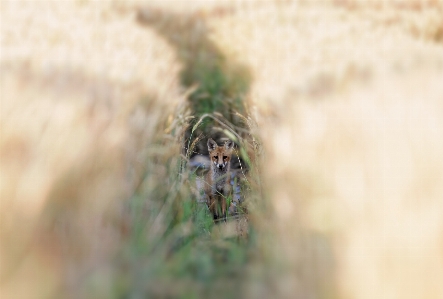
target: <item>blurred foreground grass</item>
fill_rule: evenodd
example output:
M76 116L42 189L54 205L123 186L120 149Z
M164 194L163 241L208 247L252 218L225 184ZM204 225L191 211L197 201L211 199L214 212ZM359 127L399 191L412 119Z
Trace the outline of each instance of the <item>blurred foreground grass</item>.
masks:
M206 32L198 31L203 21L184 14L171 15L164 11L149 7L142 9L109 4L65 2L28 3L6 2L2 8L3 39L2 50L2 156L2 295L17 298L42 297L104 298L187 297L203 296L229 297L241 295L250 270L246 264L261 256L254 242L254 233L249 234L247 220L243 217L215 227L205 205L197 204L196 195L191 193L195 177L186 167L188 153L183 148L201 134L209 134L218 126L207 118L194 137L188 133L202 115L217 112L217 118L228 124L233 120L233 114L245 113L242 102L245 91L238 90L240 75L233 80L225 71L225 59L207 39ZM26 280L33 280L28 288L22 287ZM179 40L170 39L178 33ZM230 126L240 126L239 120ZM248 166L253 173L254 164Z
M443 5L437 1L361 1L310 3L291 1L136 2L52 1L45 2L3 1L1 5L0 218L0 296L7 298L438 298L443 295L443 188L443 100ZM204 205L199 205L192 191L195 175L186 168L187 156L204 153L205 137L226 134L236 134L243 149L241 156L248 164L246 201L250 214L226 224L214 225ZM194 129L202 116L209 115Z

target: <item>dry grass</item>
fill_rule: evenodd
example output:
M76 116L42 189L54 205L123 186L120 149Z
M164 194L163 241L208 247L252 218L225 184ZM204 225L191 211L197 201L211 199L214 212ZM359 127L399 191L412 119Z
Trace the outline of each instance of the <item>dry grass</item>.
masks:
M146 168L145 160L158 150L147 147L163 134L168 118L183 103L178 78L179 65L171 48L154 31L136 25L133 14L116 12L109 4L85 4L73 2L17 2L2 2L1 19L2 50L1 59L1 159L2 163L1 188L1 267L2 297L13 298L47 297L55 291L66 290L71 294L78 294L83 276L106 263L122 244L122 200L132 195ZM178 151L171 143L165 154Z
M1 2L0 219L0 291L5 298L92 297L223 297L232 296L260 298L441 298L443 274L443 158L443 84L443 5L437 1L400 1L394 5L384 1L328 1L312 4L295 1L231 1L150 3L134 1L123 3L79 1L17 2ZM196 217L187 181L193 178L189 173L180 173L180 142L184 135L186 109L203 114L215 108L235 124L232 107L249 111L258 125L251 132L260 138L265 154L255 157L251 171L250 220L253 225L249 242L234 242L224 237L230 230L199 220L195 228L192 218L208 219L200 209ZM219 102L200 101L211 87ZM249 153L254 146L250 132L243 132ZM262 191L267 202L257 205ZM183 98L190 87L189 103Z
M294 3L280 6L271 4L251 7L214 23L215 38L224 50L251 67L254 80L250 94L250 105L259 122L259 132L265 148L267 158L262 166L265 188L275 212L274 230L280 241L277 251L289 266L288 272L280 282L281 295L290 298L297 292L308 298L439 298L443 293L442 241L443 223L441 219L443 191L442 134L443 55L441 39L443 11L441 6L412 3L403 8L388 5L302 5Z

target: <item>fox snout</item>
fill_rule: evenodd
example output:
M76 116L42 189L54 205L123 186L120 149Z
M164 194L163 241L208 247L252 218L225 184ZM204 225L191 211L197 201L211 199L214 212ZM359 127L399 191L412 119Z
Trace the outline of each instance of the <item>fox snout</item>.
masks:
M224 169L226 166L227 162L220 163L214 162L215 166L220 170Z

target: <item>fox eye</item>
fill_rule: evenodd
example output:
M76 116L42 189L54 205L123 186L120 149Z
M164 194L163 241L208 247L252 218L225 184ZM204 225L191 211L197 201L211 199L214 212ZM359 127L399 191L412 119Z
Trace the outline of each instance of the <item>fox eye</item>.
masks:
M227 158L227 156L223 156L223 159L226 160Z

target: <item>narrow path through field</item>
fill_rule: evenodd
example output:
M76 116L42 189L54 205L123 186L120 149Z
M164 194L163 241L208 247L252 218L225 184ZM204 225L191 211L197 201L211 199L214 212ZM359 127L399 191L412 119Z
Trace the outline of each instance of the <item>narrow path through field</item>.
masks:
M217 118L221 119L232 128L234 132L243 137L248 133L248 129L240 115L245 115L246 109L244 97L248 91L251 79L251 75L246 67L232 62L219 50L209 37L210 31L205 23L205 18L197 13L187 14L160 11L147 8L139 11L138 19L140 23L155 29L160 34L177 50L177 56L183 65L181 80L184 89L192 91L188 98L191 114L194 118L194 125L203 115L216 113ZM222 137L221 131L227 127L223 127L212 118L208 117L204 119L198 130L191 135L192 126L187 130L184 147L189 143L193 143L197 136L204 136L195 148L195 152L191 156L197 153L207 155L206 141L208 136L217 139Z
M190 160L197 155L208 156L207 143L209 136L220 144L224 139L234 137L237 144L236 156L232 167L238 169L244 179L249 183L246 172L251 166L247 148L252 144L248 121L246 117L247 109L244 100L251 82L249 70L245 67L229 60L210 39L210 32L205 23L205 18L197 13L188 14L167 12L152 8L139 9L137 20L140 24L154 30L174 47L178 58L183 66L180 79L184 90L189 92L188 101L189 113L193 118L183 130L183 156ZM181 215L190 209L195 233L189 237L178 239L170 253L170 259L175 261L176 270L170 271L168 275L174 276L183 273L196 284L202 286L202 294L207 295L211 292L220 292L220 297L237 297L247 285L249 275L247 266L258 250L254 242L255 231L252 225L246 225L246 218L235 217L226 224L220 225L212 223L212 217L208 214L206 205L198 205L195 196L190 201L182 202L176 212ZM191 182L195 175L186 171L180 175ZM199 292L196 286L188 285L192 293ZM244 188L250 190L254 188L249 185Z

